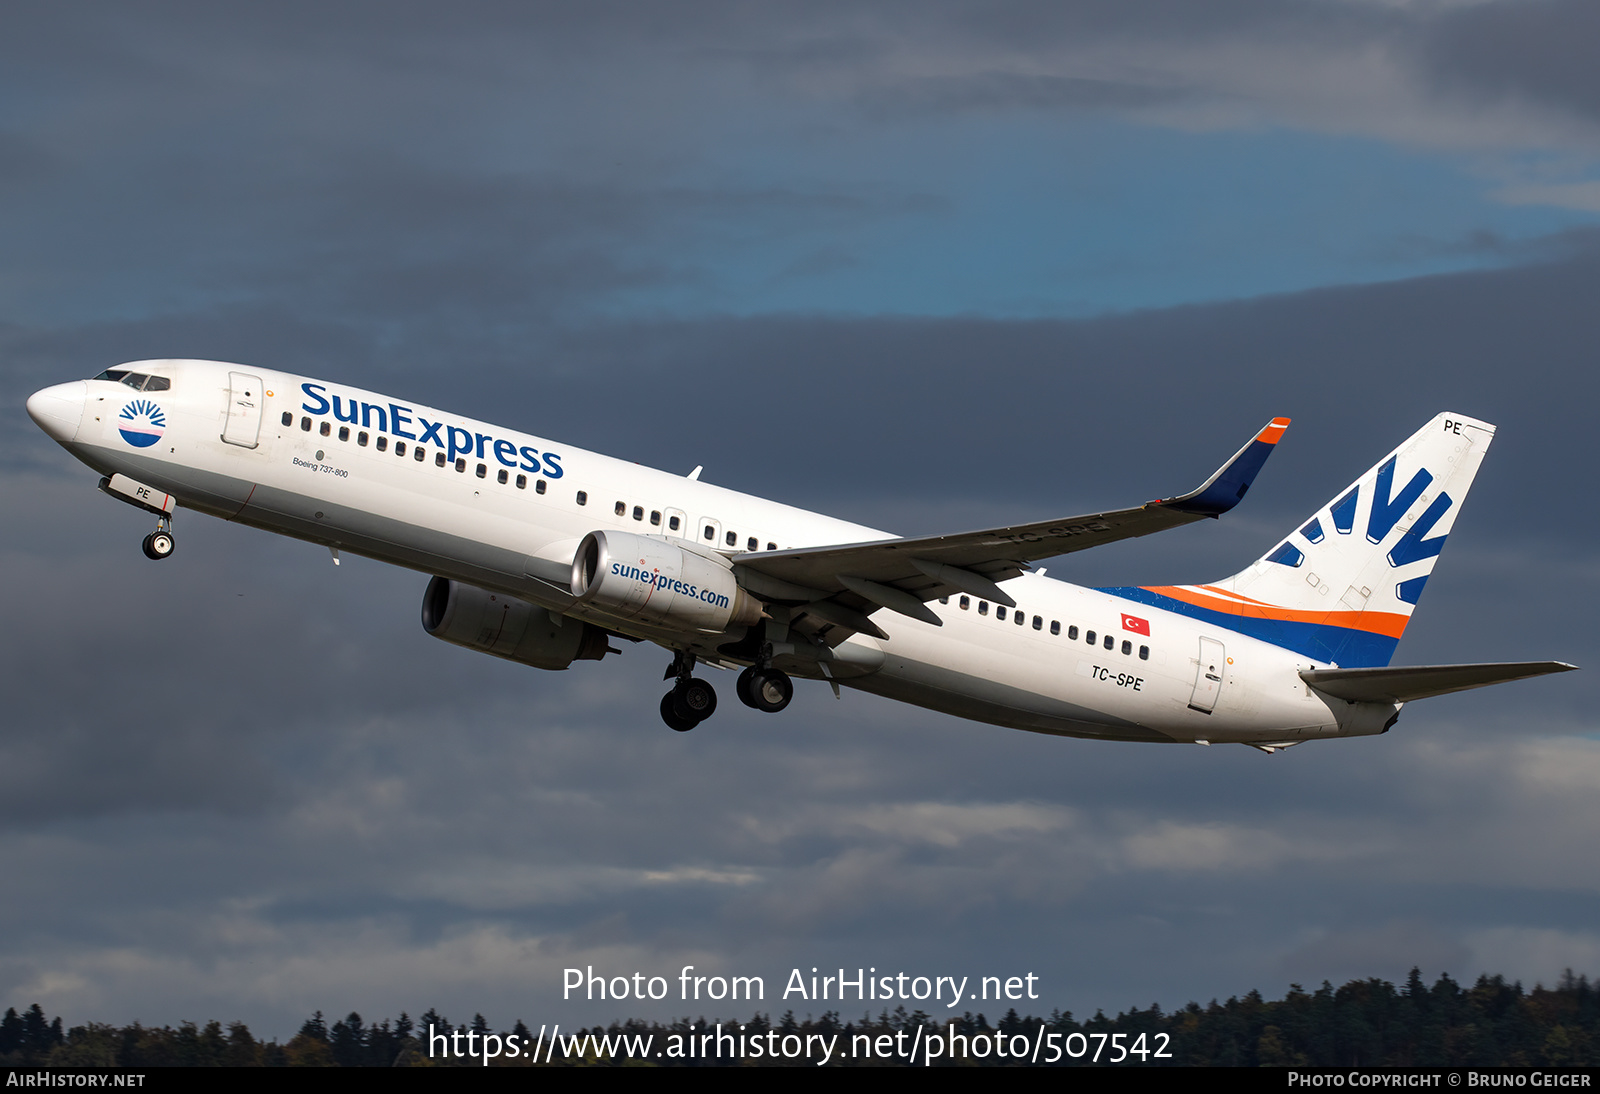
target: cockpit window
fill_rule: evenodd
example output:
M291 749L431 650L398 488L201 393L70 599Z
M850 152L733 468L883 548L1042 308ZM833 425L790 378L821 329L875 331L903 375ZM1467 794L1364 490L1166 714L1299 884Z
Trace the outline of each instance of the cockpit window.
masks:
M169 378L138 373L123 369L107 369L93 379L120 382L136 390L153 391L163 391L170 390L171 382Z

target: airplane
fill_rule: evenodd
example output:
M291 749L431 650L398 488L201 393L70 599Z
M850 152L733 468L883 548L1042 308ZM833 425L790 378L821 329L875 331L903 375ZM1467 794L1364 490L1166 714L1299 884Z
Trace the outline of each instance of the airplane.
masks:
M683 477L344 385L237 364L166 358L133 362L34 393L27 412L49 436L101 475L101 490L156 517L142 549L154 561L172 557L174 511L178 506L311 542L386 562L432 575L422 598L422 627L434 638L548 671L620 652L610 641L652 642L672 653L659 713L669 728L688 732L715 712L718 696L697 666L739 670L734 692L747 707L773 714L790 705L796 677L851 688L994 725L1068 737L1171 743L1241 743L1271 753L1305 741L1386 733L1407 701L1575 668L1558 661L1394 667L1389 664L1494 434L1494 426L1454 411L1439 414L1237 574L1205 585L1084 588L1046 577L1037 561L1222 516L1242 499L1290 423L1275 417L1195 490L1134 507L950 535L905 538L699 481L700 467Z

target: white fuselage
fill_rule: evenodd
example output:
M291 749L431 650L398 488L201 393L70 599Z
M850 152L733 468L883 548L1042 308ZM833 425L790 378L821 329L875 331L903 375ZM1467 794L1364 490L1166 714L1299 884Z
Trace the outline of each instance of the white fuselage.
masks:
M726 554L894 538L890 534L548 440L332 383L250 367L193 361L146 362L171 382L168 390L138 394L115 380L80 381L53 388L64 408L48 431L85 464L168 492L187 508L502 593L722 664L728 636L677 635L622 624L573 603L564 578L581 538L595 529L682 538ZM1201 621L1031 573L1003 584L1018 606L1011 610L957 594L929 604L943 627L883 611L874 616L889 638L850 637L822 674L815 659L791 658L780 667L967 718L1045 733L1126 740L1278 743L1381 732L1397 707L1332 701L1304 685L1297 672L1326 663ZM243 406L232 374L259 380L259 407ZM127 441L128 405L144 399L141 444ZM1202 651L1223 662L1208 685ZM73 399L82 401L81 419L70 428ZM164 423L149 425L150 404L158 406Z

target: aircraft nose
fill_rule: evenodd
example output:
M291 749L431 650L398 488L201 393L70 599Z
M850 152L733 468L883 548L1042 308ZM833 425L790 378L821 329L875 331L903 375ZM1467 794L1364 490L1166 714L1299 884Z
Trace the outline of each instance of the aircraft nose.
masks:
M26 404L27 411L36 424L53 439L62 444L70 443L76 436L86 404L86 383L80 380L41 389L29 397Z

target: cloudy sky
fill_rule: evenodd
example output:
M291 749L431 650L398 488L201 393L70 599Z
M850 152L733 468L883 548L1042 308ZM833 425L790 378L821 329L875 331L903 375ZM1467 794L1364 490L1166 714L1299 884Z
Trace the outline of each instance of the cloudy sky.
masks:
M669 733L655 712L665 655L650 647L547 675L429 640L416 620L426 577L183 513L174 560L155 567L137 549L148 519L111 501L22 411L29 391L134 358L202 356L325 376L541 434L909 534L1121 506L1190 487L1272 414L1296 420L1247 502L1224 520L1056 561L1051 575L1093 585L1200 581L1234 572L1440 409L1485 417L1501 429L1396 662L1557 658L1594 666L1599 523L1591 506L1600 337L1600 10L1586 0L1055 0L980 4L8 4L0 26L0 491L8 591L0 792L0 1005L41 1004L70 1023L245 1019L261 1035L289 1036L312 1010L575 1024L632 1014L746 1015L751 1007L562 1002L561 969L764 975L770 1011L824 1009L778 996L791 967L1041 977L1036 1012L1165 1004L1363 976L1600 973L1600 742L1593 671L1412 705L1391 734L1283 752L1086 742L1036 736L805 685L781 718L729 703L694 734Z

